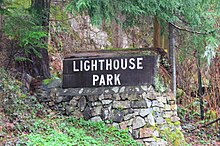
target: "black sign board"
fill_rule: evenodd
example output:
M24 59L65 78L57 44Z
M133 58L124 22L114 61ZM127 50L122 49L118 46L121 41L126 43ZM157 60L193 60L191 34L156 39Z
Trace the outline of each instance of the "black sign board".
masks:
M76 58L68 58L63 60L63 88L71 88L90 87L113 86L136 85L149 84L153 84L154 79L155 75L156 62L157 58L156 56L137 56L131 57L108 57Z

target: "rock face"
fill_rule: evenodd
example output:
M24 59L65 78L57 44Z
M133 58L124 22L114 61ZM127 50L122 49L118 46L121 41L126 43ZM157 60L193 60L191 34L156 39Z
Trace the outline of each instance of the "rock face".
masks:
M100 87L98 88L79 88L61 89L61 81L57 80L50 84L47 88L40 90L37 99L53 110L59 111L60 113L78 118L82 117L86 120L90 120L96 122L102 121L124 130L128 130L131 136L139 141L145 145L167 145L166 141L162 141L162 136L161 134L164 129L169 128L173 130L182 128L178 124L180 119L177 115L175 100L169 97L170 93L165 93L161 94L154 91L153 87L145 86Z

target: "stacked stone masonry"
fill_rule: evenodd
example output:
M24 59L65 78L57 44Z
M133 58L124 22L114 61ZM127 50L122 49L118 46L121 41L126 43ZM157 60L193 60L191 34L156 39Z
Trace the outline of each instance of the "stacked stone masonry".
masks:
M61 89L61 80L56 80L52 82L52 83L38 91L38 100L44 103L48 106L53 110L58 111L65 115L74 116L78 118L83 118L86 120L97 121L102 121L109 125L112 125L116 127L121 129L128 130L129 134L135 139L142 144L147 146L168 145L166 141L162 139L161 132L167 127L171 127L167 121L171 121L173 123L179 123L179 118L177 115L177 107L174 96L170 93L164 93L162 94L155 91L152 86L133 86L111 87L87 88L79 88ZM170 129L181 129L180 124L174 124L175 126Z

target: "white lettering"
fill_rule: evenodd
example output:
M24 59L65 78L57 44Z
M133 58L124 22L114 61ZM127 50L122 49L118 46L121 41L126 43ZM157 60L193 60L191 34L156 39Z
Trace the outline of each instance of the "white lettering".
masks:
M73 70L74 72L78 72L79 70L80 69L76 68L76 61L73 61Z
M113 85L112 81L113 79L113 75L109 74L107 74L107 85Z
M121 85L120 78L120 74L114 74L114 85Z
M135 59L134 58L130 58L129 61L130 64L129 67L131 70L135 69L135 62L134 64Z
M97 68L97 60L91 60L91 71L94 71L95 70L96 72Z
M142 58L137 58L137 69L143 69L143 63L142 65L143 58L141 57Z
M114 60L113 62L113 66L114 70L118 70L120 67L119 60Z
M80 71L83 71L83 62L84 61L80 60Z
M93 86L95 86L97 81L99 80L99 76L97 75L93 75Z
M121 59L121 67L123 70L127 69L127 59L125 58L126 59ZM123 62L123 60L124 60L124 61Z
M110 59L106 59L106 70L112 70L112 60Z
M100 78L100 79L99 85L102 86L100 85L105 85L105 79L103 73Z
M100 64L100 70L103 70L103 64L105 60L101 59L102 60L98 60Z
M84 61L84 69L85 71L89 71L90 69L90 65L88 60Z

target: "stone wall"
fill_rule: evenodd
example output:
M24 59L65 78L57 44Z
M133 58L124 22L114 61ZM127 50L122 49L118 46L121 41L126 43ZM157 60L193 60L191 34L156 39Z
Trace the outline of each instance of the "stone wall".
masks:
M174 131L180 129L180 124L179 119L177 115L177 108L173 94L165 93L162 94L155 92L152 86L133 86L111 87L87 88L79 88L61 89L61 81L56 80L42 90L38 91L38 100L46 104L53 110L60 111L62 114L75 116L75 117L79 118L83 117L85 120L98 121L103 121L107 124L126 130L133 136L133 138L145 145L169 145L169 143L162 139L163 135L163 131L168 128Z

